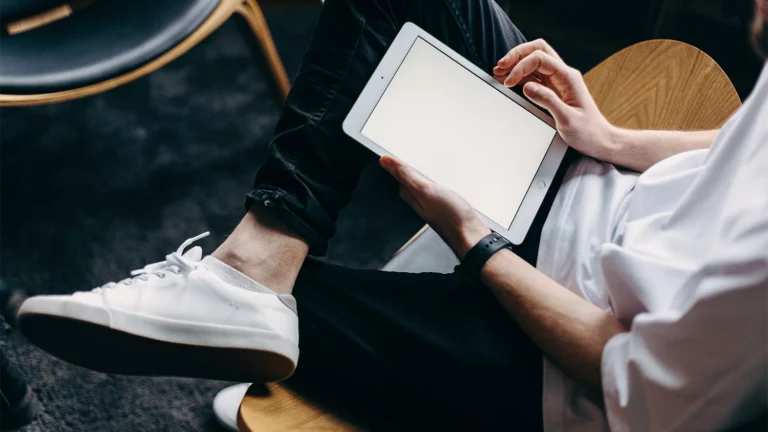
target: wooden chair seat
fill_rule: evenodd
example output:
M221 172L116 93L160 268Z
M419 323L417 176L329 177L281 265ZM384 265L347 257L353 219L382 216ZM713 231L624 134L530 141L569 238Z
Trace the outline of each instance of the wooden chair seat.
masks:
M605 60L585 75L587 85L604 115L616 126L639 129L701 130L719 128L741 105L737 92L724 72L709 56L691 45L671 40L653 40L636 44L624 49ZM335 393L330 392L322 397L322 406L279 384L255 385L251 386L240 406L238 422L241 431L265 432L299 430L333 430L337 431L360 430L361 428L334 416L334 409L343 403ZM420 254L412 249L426 247L413 239L401 249L400 253L413 252L414 258Z

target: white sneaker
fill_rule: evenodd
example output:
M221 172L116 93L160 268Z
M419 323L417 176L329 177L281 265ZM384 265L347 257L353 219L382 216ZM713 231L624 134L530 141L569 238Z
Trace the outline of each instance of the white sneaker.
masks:
M239 408L241 403L251 383L242 383L227 387L217 393L213 401L213 410L216 418L221 426L229 431L234 432L238 432L237 420Z
M78 365L107 373L197 377L221 380L259 382L283 380L293 374L298 360L298 319L293 295L279 295L212 257L202 258L201 247L195 247L184 253L185 248L209 233L205 233L183 243L176 252L168 255L166 261L148 265L144 269L132 272L136 277L71 295L36 296L25 301L19 311L20 328L30 341L59 358Z

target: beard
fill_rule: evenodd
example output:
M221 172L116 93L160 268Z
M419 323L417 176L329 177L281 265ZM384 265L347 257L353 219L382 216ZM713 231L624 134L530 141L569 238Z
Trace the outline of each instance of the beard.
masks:
M768 58L768 20L765 15L768 10L768 1L764 1L762 8L758 5L754 21L753 22L751 31L752 35L752 42L755 49L761 57L765 59Z

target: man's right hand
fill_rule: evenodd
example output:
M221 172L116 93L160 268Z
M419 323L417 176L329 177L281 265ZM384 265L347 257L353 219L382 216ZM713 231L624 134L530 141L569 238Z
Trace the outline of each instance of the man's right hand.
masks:
M566 64L549 44L541 39L516 46L499 60L493 71L495 79L509 87L524 83L523 92L533 102L548 110L554 117L558 131L567 144L584 154L602 160L611 162L614 128L600 112L587 87L580 72Z
M568 145L590 157L642 172L663 159L682 152L710 147L720 130L702 131L670 131L632 130L615 127L600 112L586 85L580 72L564 63L557 53L542 39L517 46L499 60L493 71L495 78L509 87L522 84L525 95L535 103L548 110L554 116L558 131Z

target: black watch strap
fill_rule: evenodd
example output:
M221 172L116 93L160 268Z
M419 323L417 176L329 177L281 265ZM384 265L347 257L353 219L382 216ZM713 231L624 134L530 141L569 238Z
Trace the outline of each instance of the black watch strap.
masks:
M474 285L480 285L480 274L483 267L488 260L497 252L503 249L512 249L512 245L506 238L495 232L493 232L479 241L474 247L467 252L462 261L455 269L454 271L466 280Z

